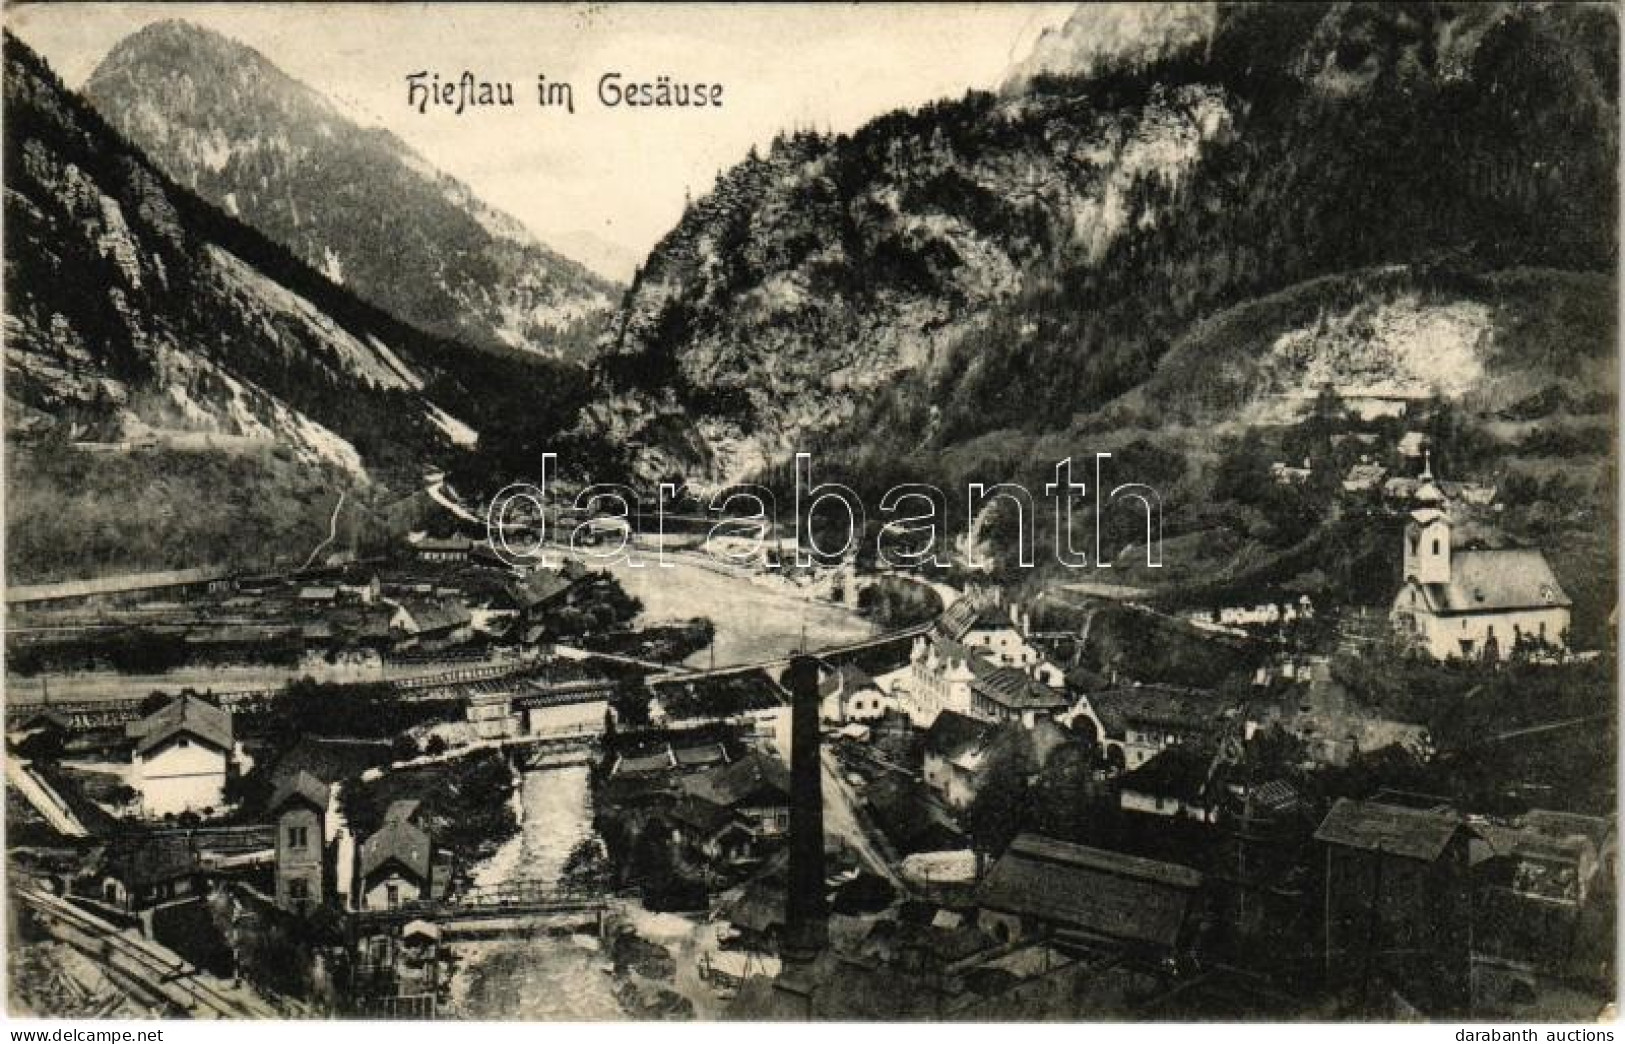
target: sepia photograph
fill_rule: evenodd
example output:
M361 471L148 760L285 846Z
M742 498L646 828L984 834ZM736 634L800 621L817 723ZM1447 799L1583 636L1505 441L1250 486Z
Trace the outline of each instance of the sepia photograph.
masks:
M186 1019L342 1020L317 1034L411 1032L403 1023L1103 1023L1110 1035L1175 1024L1427 1024L1460 1040L1610 1040L1617 1012L1620 7L1613 2L1242 2L730 4L250 3L7 3L3 19L5 1013L20 1024L155 1027Z

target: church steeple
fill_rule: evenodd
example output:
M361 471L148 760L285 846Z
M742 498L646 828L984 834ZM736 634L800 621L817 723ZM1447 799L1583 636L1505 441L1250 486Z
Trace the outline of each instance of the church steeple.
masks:
M1405 533L1404 560L1404 574L1407 580L1413 579L1424 584L1436 584L1449 583L1451 576L1451 524L1448 514L1435 508L1422 508L1413 512Z

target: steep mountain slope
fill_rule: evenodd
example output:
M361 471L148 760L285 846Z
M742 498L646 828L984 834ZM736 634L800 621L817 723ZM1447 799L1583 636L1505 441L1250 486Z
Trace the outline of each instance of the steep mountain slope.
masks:
M59 466L64 453L161 454L245 461L235 481L266 481L266 497L287 497L294 516L328 511L311 496L312 488L361 492L415 481L424 464L462 465L482 442L495 454L571 423L585 384L578 368L517 355L479 352L420 333L334 285L269 241L174 184L115 133L85 101L68 91L38 57L9 35L5 39L6 415L13 503L57 503L29 485L68 480ZM153 504L128 506L132 517L152 514L154 534L176 536L207 506L175 500L162 483L128 492ZM41 537L72 545L77 519L28 517L57 529L10 540L13 550ZM196 544L158 548L157 556L203 557L209 548ZM8 522L20 526L23 513L8 510ZM102 563L139 567L150 560Z
M1208 317L1331 275L1396 264L1464 274L1528 265L1603 273L1615 265L1618 36L1612 12L1596 6L1338 4L1222 6L1210 34L1173 24L1168 46L1145 40L1128 60L1068 76L1045 58L1028 86L998 99L978 95L880 119L847 138L795 137L729 171L654 251L629 293L602 370L622 395L594 418L610 430L658 447L657 465L723 480L741 477L795 447L885 460L913 452L934 459L1005 430L1064 432L1142 384L1172 347ZM1237 350L1267 351L1285 328Z
M1233 113L1225 91L1189 84L1147 88L1100 105L1056 95L996 99L986 94L885 117L848 138L829 140L806 134L779 139L765 158L753 157L727 173L656 248L636 277L600 367L612 387L628 393L598 412L613 431L652 422L680 432L682 416L695 421L688 438L670 444L660 432L631 431L712 477L738 477L793 451L807 433L862 416L861 403L904 373L935 373L952 345L983 321L992 305L1018 296L1032 269L1064 249L1098 257L1129 229L1130 194L1144 181L1176 185L1199 156L1203 143L1228 134Z
M120 42L100 64L86 86L86 94L127 138L141 146L164 171L211 202L259 229L332 279L421 329L476 345L506 347L566 358L580 358L601 330L618 288L535 241L515 220L486 206L458 181L437 172L401 141L386 131L362 127L321 95L289 77L252 48L182 21L151 24Z

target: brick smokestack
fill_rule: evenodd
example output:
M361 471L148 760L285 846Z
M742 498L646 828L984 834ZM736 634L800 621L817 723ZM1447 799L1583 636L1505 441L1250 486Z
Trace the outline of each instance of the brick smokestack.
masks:
M823 814L820 755L818 661L805 655L793 658L783 678L792 698L790 846L785 957L794 961L810 961L827 947Z

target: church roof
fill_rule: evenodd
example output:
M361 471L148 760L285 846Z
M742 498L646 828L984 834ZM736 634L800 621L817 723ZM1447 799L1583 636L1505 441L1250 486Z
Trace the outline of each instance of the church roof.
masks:
M1571 601L1561 587L1544 555L1537 549L1502 549L1492 550L1456 551L1451 558L1451 577L1449 583L1419 584L1431 612L1442 614L1468 613L1571 606Z

